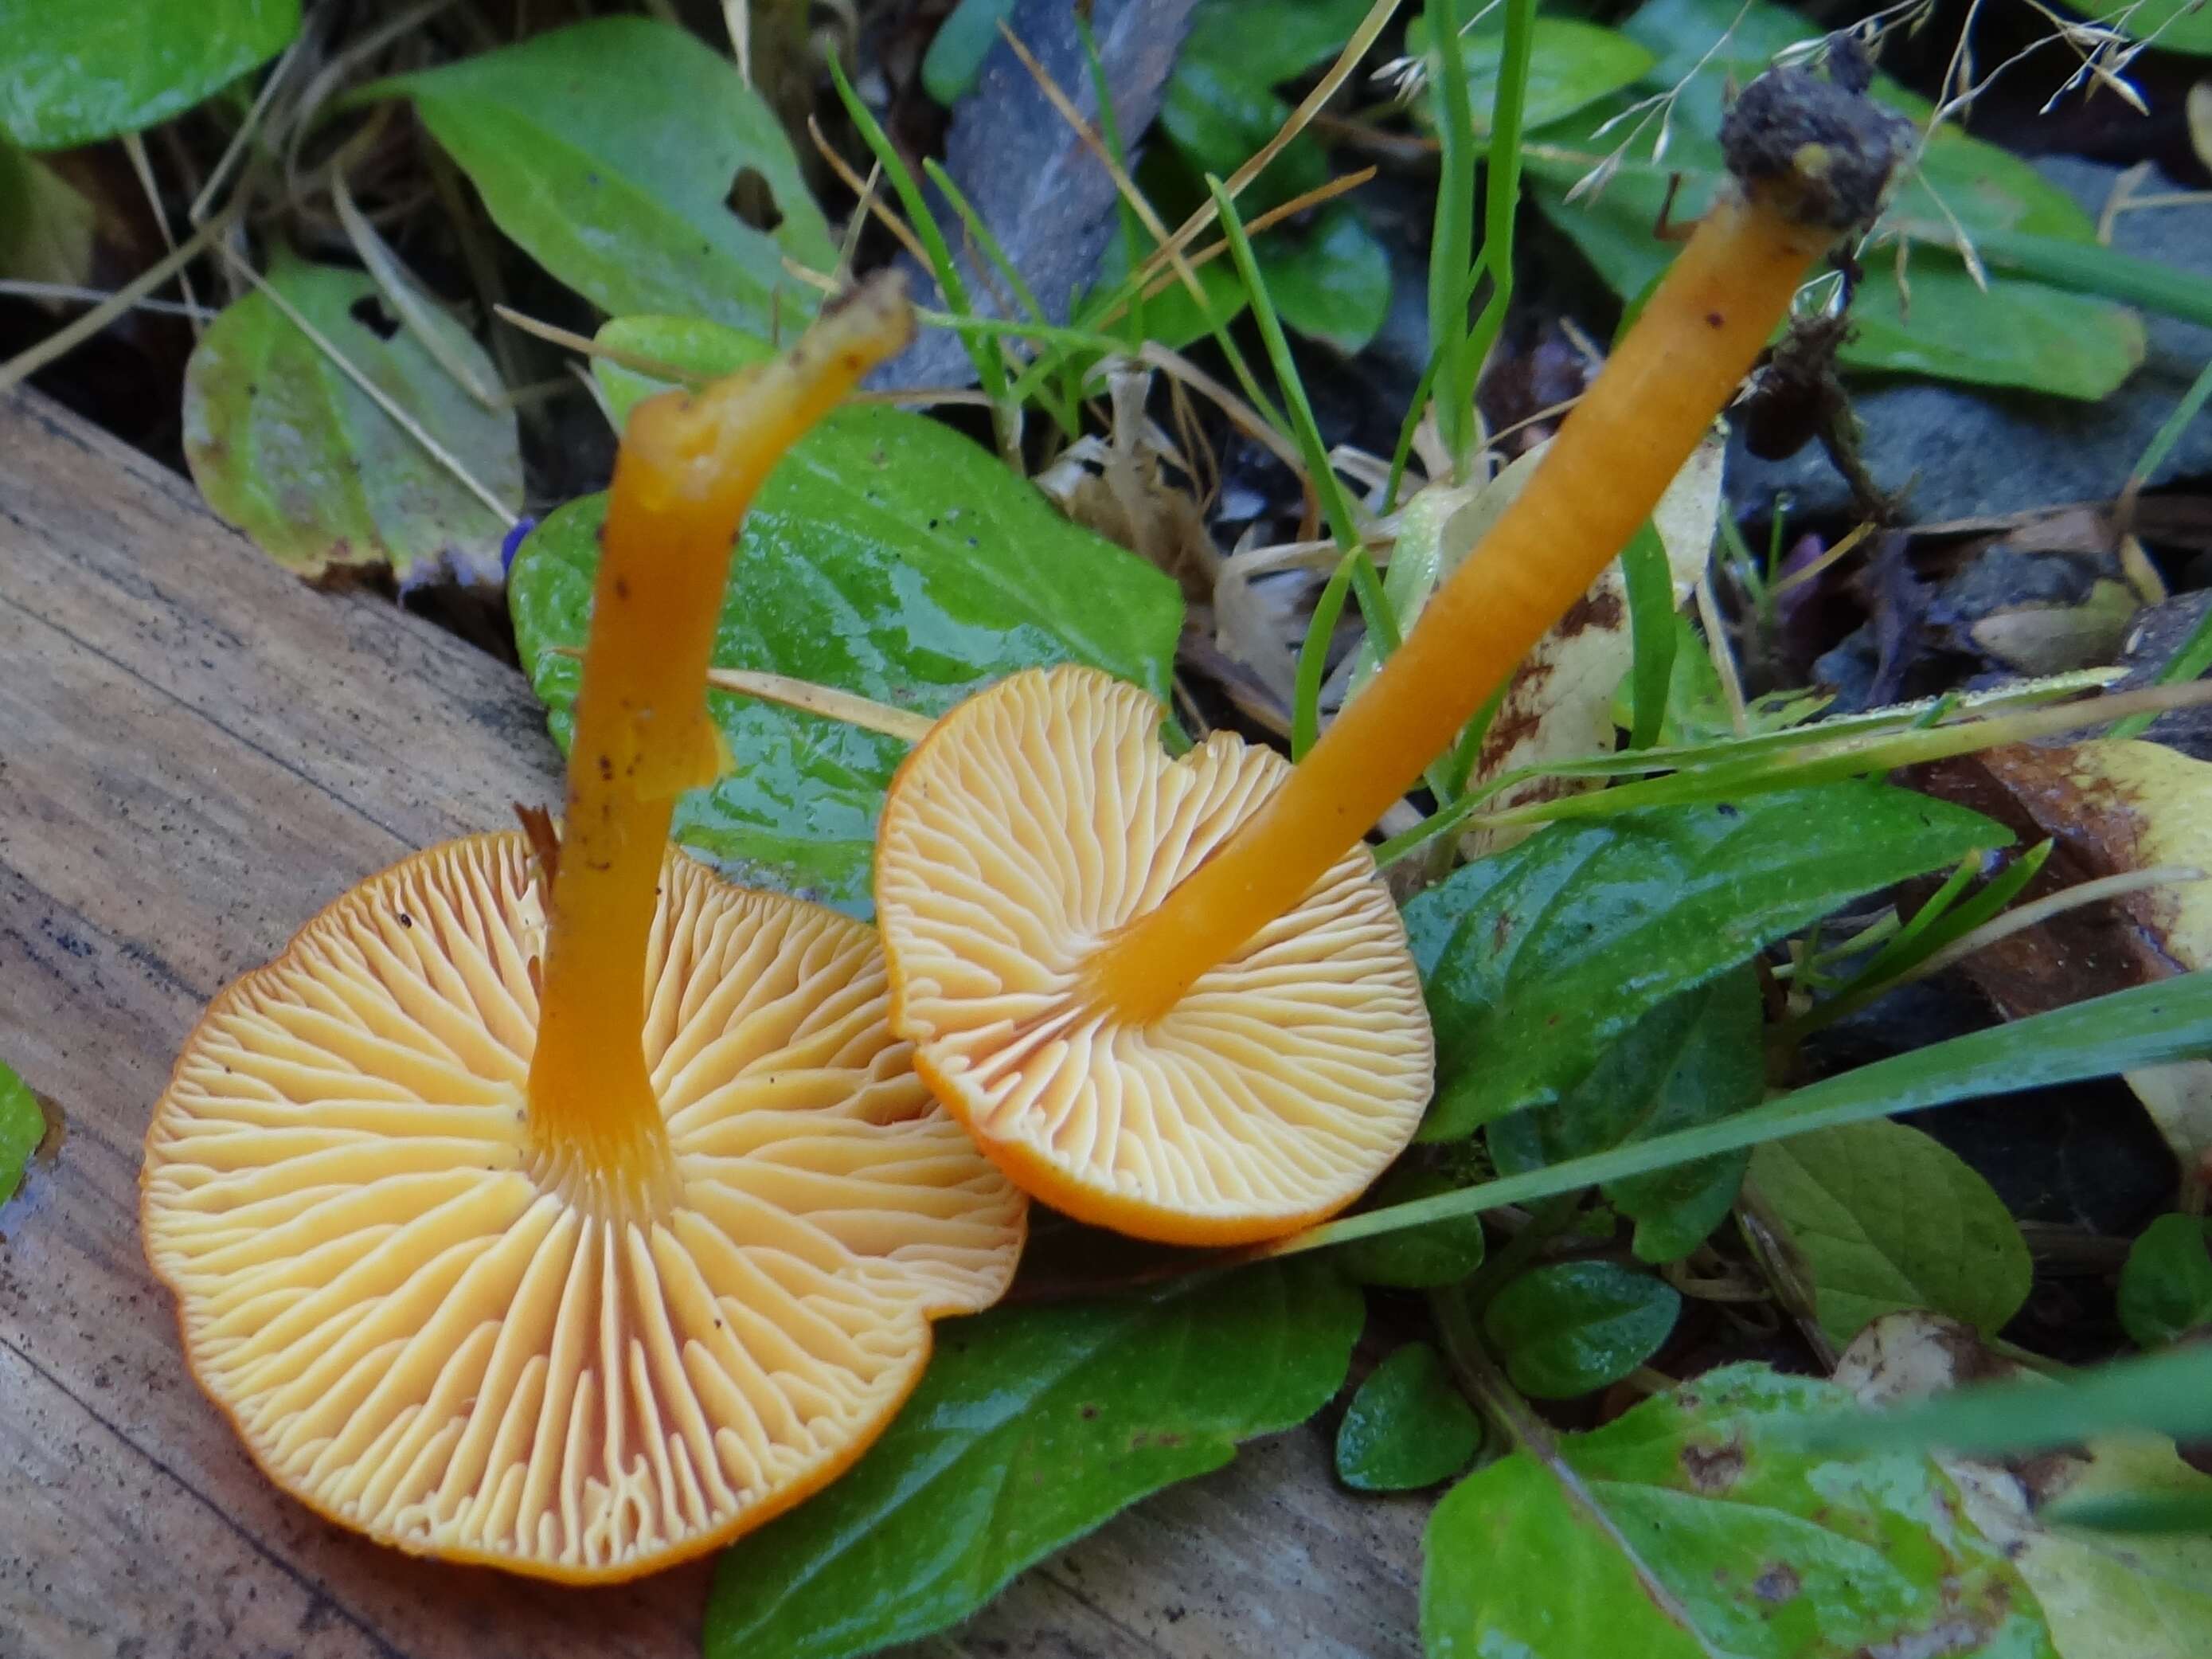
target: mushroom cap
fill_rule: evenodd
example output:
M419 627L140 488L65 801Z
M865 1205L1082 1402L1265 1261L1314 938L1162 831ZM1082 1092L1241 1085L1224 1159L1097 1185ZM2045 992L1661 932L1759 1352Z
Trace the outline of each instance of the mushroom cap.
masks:
M667 1212L642 1223L588 1213L534 1178L523 1124L544 922L523 836L507 833L441 844L349 891L303 928L281 957L228 988L191 1033L149 1127L141 1198L149 1260L176 1294L187 1359L272 1480L325 1516L404 1549L572 1583L617 1582L694 1557L777 1515L846 1469L888 1423L923 1371L934 1317L981 1310L1004 1292L1023 1245L1026 1202L929 1097L888 1025L885 973L872 929L821 907L738 888L671 849L648 957L643 1043L677 1167Z
M991 1158L1032 1194L1081 1219L1158 1242L1225 1245L1274 1237L1338 1212L1359 1194L1411 1139L1431 1091L1433 1037L1401 919L1364 846L1346 853L1303 898L1149 1025L1128 1024L1090 1006L1081 991L1079 967L1105 938L1162 899L1279 786L1290 768L1275 752L1219 732L1178 759L1160 747L1161 706L1140 690L1088 667L1066 666L1016 674L962 703L910 754L893 781L879 830L876 883L878 923L891 973L893 1029L915 1041L917 1069Z

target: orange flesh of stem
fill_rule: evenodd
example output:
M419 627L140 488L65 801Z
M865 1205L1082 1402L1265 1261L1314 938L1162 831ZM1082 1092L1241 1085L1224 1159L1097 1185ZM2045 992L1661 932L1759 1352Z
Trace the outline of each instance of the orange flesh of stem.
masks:
M706 678L735 541L744 516L768 472L790 446L909 336L911 314L895 289L867 289L821 322L792 353L695 393L666 392L637 406L623 438L611 493L569 760L562 848L550 906L540 1020L528 1081L528 1133L544 1183L607 1214L652 1215L662 1211L674 1177L668 1139L641 1046L647 953L667 836L678 793L714 781L720 753L705 699Z
M1200 978L1286 910L1407 792L1541 637L1588 590L1647 516L1755 362L1832 232L1801 226L1767 202L1729 197L1702 222L1636 322L1565 423L1527 489L1437 592L1404 643L1255 815L1158 906L1105 941L1084 969L1094 1007L1142 1025L1171 1009Z

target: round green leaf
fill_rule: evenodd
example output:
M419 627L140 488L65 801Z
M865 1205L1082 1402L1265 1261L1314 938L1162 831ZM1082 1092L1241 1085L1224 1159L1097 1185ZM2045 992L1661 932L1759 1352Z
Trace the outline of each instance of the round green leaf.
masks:
M1881 1314L1918 1308L1942 1313L1993 1334L2015 1314L2031 1289L2032 1263L2017 1224L1985 1180L1937 1140L1908 1126L1881 1120L1812 1132L1761 1147L1753 1155L1750 1174L1761 1212L1779 1224L1802 1260L1815 1295L1815 1314L1823 1329L1841 1346Z
M1425 1289L1458 1283L1480 1267L1485 1255L1485 1236L1480 1214L1471 1214L1350 1243L1334 1253L1334 1260L1340 1271L1360 1284L1404 1289ZM1459 1184L1437 1170L1401 1166L1389 1173L1370 1191L1364 1209L1379 1209L1455 1191Z
M299 33L300 0L0 0L0 128L27 149L64 149L138 131L185 110L282 50Z
M1441 1356L1429 1344L1415 1342L1399 1347L1383 1361L1355 1393L1339 1431L1334 1454L1338 1475L1348 1486L1364 1491L1401 1491L1432 1485L1462 1470L1480 1446L1482 1429L1477 1415L1451 1380Z
M496 586L506 522L345 374L269 294L257 289L227 308L205 333L188 363L184 397L184 447L193 477L212 507L283 564L310 577L333 567L389 565L404 584L419 583L442 571L464 582ZM327 342L447 450L497 500L517 510L524 487L514 411L484 408L386 307L375 285L365 274L283 258L271 269L267 282ZM433 307L426 312L448 351L467 360L484 385L497 382L493 365L465 329Z
M2132 1246L2122 1273L2118 1291L2118 1315L2130 1337L2145 1349L2163 1346L2212 1322L2212 1219L2174 1213L2154 1219Z
M1632 1373L1662 1347L1674 1328L1680 1306L1680 1292L1656 1279L1604 1261L1560 1263L1534 1269L1507 1285L1489 1304L1483 1321L1486 1334L1502 1356L1510 1380L1522 1393L1539 1399L1570 1399L1611 1384Z

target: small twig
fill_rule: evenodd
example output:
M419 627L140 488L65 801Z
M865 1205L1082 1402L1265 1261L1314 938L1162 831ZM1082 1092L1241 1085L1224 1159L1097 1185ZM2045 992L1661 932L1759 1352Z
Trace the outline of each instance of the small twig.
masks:
M2124 872L2082 883L2031 902L2019 905L1938 950L1891 981L1893 987L1928 978L1992 944L2071 909L2154 887L2204 880L2206 872L2195 867L2173 866Z
M225 233L237 216L232 208L206 223L172 252L120 289L102 303L0 365L0 392L4 392L100 331L159 288Z
M0 279L0 294L30 299L101 304L114 300L114 291L74 285L19 279ZM215 308L202 305L143 297L131 303L131 308L164 314L183 316L205 321L220 314Z

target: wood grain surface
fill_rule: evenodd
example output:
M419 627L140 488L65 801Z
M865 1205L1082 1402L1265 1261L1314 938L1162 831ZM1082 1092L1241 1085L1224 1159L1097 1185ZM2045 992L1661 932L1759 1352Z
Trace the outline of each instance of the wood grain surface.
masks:
M0 1659L673 1659L696 1653L708 1568L685 1569L617 1590L577 1591L409 1559L323 1522L267 1485L184 1371L169 1302L144 1267L135 1223L141 1138L175 1051L204 1004L232 977L267 960L314 910L360 878L440 836L510 823L510 802L556 803L558 762L521 678L493 659L373 596L324 594L295 582L208 515L188 483L28 394L0 397L0 1053L48 1103L60 1127L0 1220ZM914 1650L943 1659L1385 1658L1413 1654L1420 1502L1352 1498L1332 1482L1322 1431L1312 1426L1248 1449L1231 1468L1160 1496L1030 1573L969 1626Z

